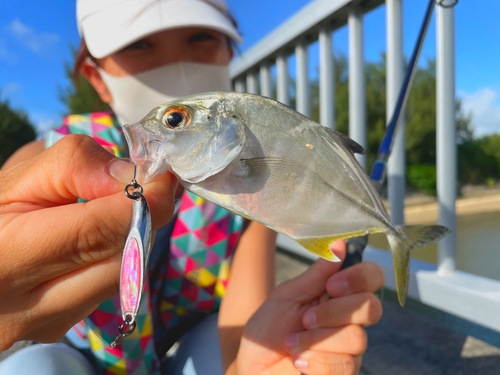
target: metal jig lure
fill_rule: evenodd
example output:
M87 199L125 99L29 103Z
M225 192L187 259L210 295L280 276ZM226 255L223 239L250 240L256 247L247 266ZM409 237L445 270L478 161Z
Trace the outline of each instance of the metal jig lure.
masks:
M125 194L128 198L133 200L132 219L132 224L124 248L121 266L120 277L120 300L123 322L119 327L119 334L111 345L113 348L120 344L123 339L133 333L136 327L136 320L146 280L148 262L151 249L151 239L152 235L150 210L146 199L143 194L143 188L136 180L134 174L134 179L125 189Z

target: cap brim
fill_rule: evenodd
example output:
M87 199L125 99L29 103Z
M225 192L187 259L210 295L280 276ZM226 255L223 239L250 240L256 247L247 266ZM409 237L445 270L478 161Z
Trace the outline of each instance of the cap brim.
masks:
M204 27L220 31L238 43L243 43L237 30L228 17L227 17L214 7L202 1L196 0L170 0L155 2L143 9L138 9L138 4L145 5L135 1L131 1L127 3L121 3L119 7L109 7L97 13L91 14L81 21L81 27L89 52L96 58L102 58L109 55L146 36L169 29L191 27Z

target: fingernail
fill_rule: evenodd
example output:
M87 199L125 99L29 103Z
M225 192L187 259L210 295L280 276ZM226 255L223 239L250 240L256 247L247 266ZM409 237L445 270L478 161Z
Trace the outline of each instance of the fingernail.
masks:
M294 360L294 366L300 369L301 368L307 368L308 366L308 361L302 358L297 358L299 359Z
M124 161L118 158L114 158L108 165L109 174L119 181L121 182L128 183L133 179L134 175L134 165Z
M298 347L299 345L299 335L297 334L291 334L285 338L285 345L288 349L292 350Z
M328 292L333 296L341 296L347 294L349 291L349 284L347 281L343 280L338 280L333 282L329 285Z
M305 327L305 328L310 329L315 328L317 319L316 313L311 311L305 314L303 318L303 323Z

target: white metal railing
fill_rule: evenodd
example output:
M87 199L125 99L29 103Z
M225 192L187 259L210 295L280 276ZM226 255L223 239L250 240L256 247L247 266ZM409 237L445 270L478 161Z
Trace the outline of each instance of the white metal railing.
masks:
M447 226L456 231L456 212L455 205L456 201L457 161L455 103L455 39L454 8L449 9L438 7L437 12L437 38L436 77L437 99L436 107L437 119L437 187L439 210L439 223ZM445 238L439 243L438 260L438 272L443 273L449 273L456 270L456 234Z
M387 34L387 52L386 59L387 63L386 67L387 71L386 110L387 116L394 111L398 97L399 91L404 78L403 34L403 29L402 0L387 0L386 24ZM400 225L404 223L405 170L406 163L405 156L405 126L404 116L399 125L392 151L392 156L388 161L388 192L390 204L395 209L391 209L391 220L393 224Z
M276 99L285 104L290 105L289 87L288 56L296 54L296 109L306 116L310 116L311 106L309 93L310 87L308 72L308 44L319 40L320 123L335 129L335 98L332 32L348 23L349 35L349 136L366 148L366 111L363 46L363 17L365 13L383 4L384 0L314 0L232 63L230 69L235 91L255 93L270 97L272 93L271 66L276 64ZM453 232L438 244L438 266L415 260L411 260L410 296L431 306L500 332L500 282L458 271L455 267L456 225L455 209L457 169L455 134L455 63L454 40L454 9L436 6L437 20L437 183L439 210L439 223L450 228ZM402 0L386 0L387 22L387 115L393 112L403 79ZM395 225L404 223L405 162L404 124L400 124L388 167L388 184L391 219ZM365 251L364 259L379 263L386 275L386 287L395 289L392 261L389 253L370 248ZM309 258L316 258L288 237L279 235L277 245ZM357 159L366 169L366 159L362 156Z

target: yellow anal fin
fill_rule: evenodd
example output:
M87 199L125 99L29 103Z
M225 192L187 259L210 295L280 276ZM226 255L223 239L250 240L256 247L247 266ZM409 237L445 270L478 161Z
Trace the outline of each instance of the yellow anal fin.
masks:
M312 253L330 261L337 262L341 261L330 249L330 245L334 242L338 240L354 237L366 235L366 234L379 233L385 231L382 229L374 229L370 230L346 233L337 235L325 237L314 237L298 238L293 238L296 242L305 248Z

